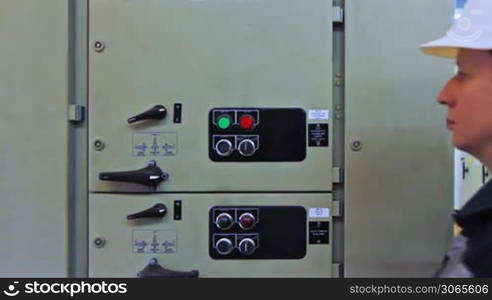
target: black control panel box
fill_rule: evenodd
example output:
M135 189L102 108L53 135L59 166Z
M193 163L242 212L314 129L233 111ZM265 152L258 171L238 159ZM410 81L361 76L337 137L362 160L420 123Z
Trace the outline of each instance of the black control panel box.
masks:
M305 208L301 206L215 206L209 212L209 255L214 259L301 259L306 255L307 239L307 214Z
M209 113L209 156L212 161L221 162L296 162L303 161L306 156L306 112L300 108L214 108Z

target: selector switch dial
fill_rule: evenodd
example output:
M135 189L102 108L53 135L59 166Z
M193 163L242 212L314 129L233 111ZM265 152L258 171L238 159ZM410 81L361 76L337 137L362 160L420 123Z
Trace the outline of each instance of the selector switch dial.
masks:
M245 139L241 141L238 146L238 149L241 155L248 157L254 155L254 154L256 151L256 146L254 142L252 140L248 139Z
M251 255L255 252L256 248L256 244L255 241L250 238L245 238L241 240L239 244L239 251L244 255Z
M215 246L216 249L219 254L223 255L227 255L231 253L233 251L234 247L234 246L231 240L227 238L222 238L218 240Z

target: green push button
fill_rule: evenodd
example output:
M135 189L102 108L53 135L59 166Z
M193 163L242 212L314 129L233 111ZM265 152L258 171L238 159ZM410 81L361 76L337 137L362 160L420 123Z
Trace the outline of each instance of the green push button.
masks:
M221 213L216 219L216 223L217 227L223 230L227 230L227 229L231 228L234 222L232 217L230 214L226 213Z
M229 116L225 115L226 116L220 116L217 123L219 128L222 129L228 129L231 125L231 118Z

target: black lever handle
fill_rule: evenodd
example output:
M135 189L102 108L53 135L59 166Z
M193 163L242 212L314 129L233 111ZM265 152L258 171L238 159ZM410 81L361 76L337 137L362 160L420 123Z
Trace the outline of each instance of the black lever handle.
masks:
M156 277L179 278L197 278L199 275L199 271L195 270L188 272L175 271L163 268L158 262L156 258L152 258L147 266L141 271L137 273L137 276L141 278Z
M167 113L167 109L162 105L157 105L142 113L135 116L131 117L127 120L129 124L139 121L143 120L156 119L162 119L166 117Z
M110 181L128 182L140 184L147 186L155 187L168 178L169 174L164 172L158 167L156 165L155 161L151 161L147 167L138 170L118 172L103 172L99 174L99 180Z
M137 213L131 214L127 216L127 220L131 220L141 218L161 218L165 216L167 212L167 208L164 204L160 203L153 205L152 207Z

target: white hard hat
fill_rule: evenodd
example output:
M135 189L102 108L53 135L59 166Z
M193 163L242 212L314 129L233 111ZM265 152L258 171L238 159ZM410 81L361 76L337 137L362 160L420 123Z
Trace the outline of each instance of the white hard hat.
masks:
M458 53L459 48L482 50L492 50L492 0L468 0L462 15L451 28L444 37L422 45L421 48L425 53L437 56L449 58L456 58Z

